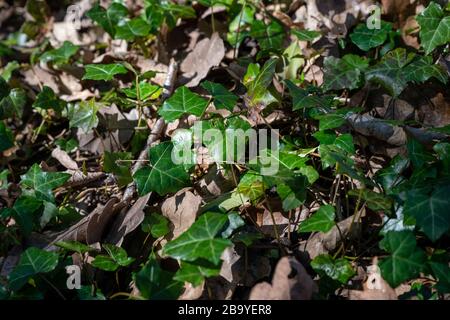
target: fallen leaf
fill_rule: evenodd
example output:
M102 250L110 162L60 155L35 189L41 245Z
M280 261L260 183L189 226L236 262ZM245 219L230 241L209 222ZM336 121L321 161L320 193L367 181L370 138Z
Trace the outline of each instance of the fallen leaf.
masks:
M318 290L316 285L301 263L300 263L292 257L282 257L276 267L272 281L272 285L266 282L260 283L253 287L250 294L249 300L310 300L312 297Z
M192 52L188 54L181 64L180 69L182 73L182 78L186 81L185 85L188 87L194 87L198 85L203 78L205 78L211 68L220 64L225 54L225 49L224 44L218 33L214 33L211 37L199 41Z

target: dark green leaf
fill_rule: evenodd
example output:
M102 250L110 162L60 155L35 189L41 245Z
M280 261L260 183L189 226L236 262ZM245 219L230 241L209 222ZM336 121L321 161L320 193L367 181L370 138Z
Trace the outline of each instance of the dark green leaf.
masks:
M98 110L102 107L100 104L96 103L94 99L87 101L82 101L76 104L69 104L68 117L70 121L68 126L71 128L75 127L80 128L85 132L87 132L93 128L97 127L98 123L98 119L97 114Z
M233 109L236 104L238 97L232 93L227 90L222 84L215 83L208 81L204 81L201 85L204 89L208 91L209 94L213 96L214 100L214 104L217 109L226 109L233 112Z
M293 34L301 41L313 41L319 37L323 36L322 35L320 32L311 30L298 30L292 29L291 32Z
M5 124L3 121L0 121L0 153L3 151L8 149L14 146L14 140L12 132Z
M186 231L177 238L171 241L164 246L163 251L166 254L174 258L189 261L194 261L201 258L210 261L214 264L218 264L220 260L220 257L226 248L231 245L231 241L227 239L217 238L218 233L222 230L228 220L227 215L218 213L208 212L201 215L199 219Z
M282 45L284 37L284 30L283 26L279 23L273 19L267 26L262 20L255 20L252 25L250 33L253 38L257 41L259 45L262 50L268 50L279 51Z
M80 253L80 254L88 252L95 250L94 249L87 245L77 241L59 241L55 243L55 245L69 251Z
M31 277L37 274L49 272L55 269L58 263L58 253L50 252L33 247L29 247L22 255L18 264L9 275L8 279L9 281L9 286L13 291L17 291L24 286Z
M162 107L158 110L158 114L162 116L165 120L170 122L180 118L184 114L190 114L200 116L204 113L209 102L191 91L187 87L183 86L178 88L175 92L169 99L165 101Z
M120 20L128 15L128 11L126 7L122 4L117 2L113 2L110 7L106 10L97 3L93 8L86 12L86 16L88 17L97 23L108 33L113 37L115 36L115 28Z
M188 184L189 180L189 176L186 172L182 164L174 164L171 156L173 148L173 144L170 142L163 142L154 147L150 148L149 153L150 166L139 169L134 175L133 177L135 181L140 195L144 195L152 191L157 191L161 196L171 192L175 192Z
M361 77L363 73L369 66L368 61L364 58L351 54L347 54L341 59L330 56L324 59L324 82L323 87L325 91L347 89L353 89L358 88L361 82Z
M392 29L392 24L382 21L381 22L381 29L372 28L374 29L369 29L366 23L362 23L357 26L350 36L353 43L357 45L360 49L364 51L368 51L373 48L377 47L383 44L386 40L389 33Z
M181 267L174 276L174 280L177 280L181 282L187 282L191 283L195 287L199 286L205 278L209 277L218 276L220 273L220 266L216 266L208 262L209 261L201 262L196 261L192 263L186 262L182 262Z
M328 232L335 224L334 220L335 218L335 211L333 206L329 205L321 206L319 210L306 220L300 224L299 232L313 232L317 231L324 232Z
M312 268L321 275L325 275L329 277L340 282L345 285L348 281L355 273L349 261L343 258L333 259L329 254L324 254L316 257L311 263Z
M425 261L425 253L416 247L416 241L414 235L411 231L399 231L401 232L389 231L380 243L380 247L392 255L387 258L382 260L379 265L384 279L393 287L396 287L405 281L413 278L419 274Z
M68 41L64 41L63 45L57 49L55 49L48 51L41 55L40 60L40 61L45 63L50 62L52 62L56 64L64 64L68 63L70 58L75 54L76 54L79 49L79 46L75 45Z
M124 74L128 73L128 71L123 64L117 63L111 64L91 64L85 65L85 69L86 73L84 75L82 79L84 80L88 79L93 80L101 80L108 81L113 79L115 74Z
M150 31L151 27L144 19L138 17L130 20L126 19L120 20L116 27L115 38L118 39L123 39L129 41L133 41L137 37L143 37L148 35Z
M168 219L164 217L164 216L160 214L153 213L149 216L146 216L142 224L142 229L144 232L151 233L151 235L155 238L159 238L164 236L170 232L169 223Z
M51 88L47 86L43 86L42 90L37 96L36 100L33 104L33 108L52 109L56 111L61 111L65 108L66 102L60 99L56 96L54 92Z
M420 38L422 47L425 49L426 54L430 54L435 48L446 43L450 42L450 16L446 16L440 5L432 1L429 5L422 13L418 15L416 19L420 27Z

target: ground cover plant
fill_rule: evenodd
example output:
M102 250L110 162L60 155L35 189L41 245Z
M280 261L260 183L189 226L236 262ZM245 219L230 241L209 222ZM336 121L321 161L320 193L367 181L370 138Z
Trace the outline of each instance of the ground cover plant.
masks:
M71 300L140 299L238 299L447 299L450 291L450 139L450 5L448 1L398 0L283 1L229 0L54 1L26 0L0 3L0 299L62 299Z

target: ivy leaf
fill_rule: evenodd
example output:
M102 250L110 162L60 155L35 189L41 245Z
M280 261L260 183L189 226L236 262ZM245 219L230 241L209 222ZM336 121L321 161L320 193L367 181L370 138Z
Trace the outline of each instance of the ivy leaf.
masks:
M320 207L318 211L311 216L311 217L304 221L300 225L299 232L313 232L317 231L324 232L328 232L335 224L334 220L335 218L335 211L333 206L329 205L325 205Z
M178 88L172 96L164 102L163 106L158 110L158 114L162 116L165 120L170 122L180 118L184 114L190 114L200 116L204 113L209 102L191 91L187 87L183 86Z
M362 23L357 26L350 36L353 43L359 47L362 51L368 51L373 48L377 47L383 44L386 40L389 33L392 29L392 25L384 21L381 21L381 29L369 29L366 23Z
M0 190L2 190L7 189L9 184L8 183L8 178L9 174L10 174L8 169L4 169L6 170L0 171ZM1 126L1 121L0 123L0 128ZM0 152L2 151L0 147ZM1 128L0 130L1 132ZM1 141L1 137L0 140ZM1 143L0 144L1 146Z
M142 223L142 230L147 233L150 233L155 239L162 237L170 232L169 223L168 219L164 217L164 216L160 214L153 213L149 216L145 216L144 221Z
M447 293L450 292L450 269L447 263L443 264L445 263L430 262L429 264L434 274L435 278L439 279L436 285L437 290L443 293Z
M32 190L36 196L37 199L52 202L54 201L52 190L64 184L71 176L70 174L61 172L45 172L40 168L38 164L33 164L33 165L26 174L21 176L21 185Z
M130 168L132 157L132 152L111 152L105 151L104 155L103 170L109 173L113 173L117 179L119 186L124 186L131 182L132 178ZM126 160L122 163L121 160Z
M266 105L276 101L272 94L267 90L272 81L278 59L279 58L270 58L264 65L260 70L259 64L250 64L244 77L244 85L247 87L248 91L247 93L250 99L253 104L262 103Z
M86 12L86 16L88 17L97 23L109 34L114 38L115 34L115 28L120 20L128 15L128 11L126 7L122 4L117 2L113 2L106 10L97 3L93 8Z
M251 27L250 35L257 41L259 45L262 50L271 50L278 51L281 47L283 42L284 36L284 30L283 26L279 23L273 19L267 26L262 20L255 20Z
M128 256L124 249L110 244L102 245L107 252L109 256L101 255L96 256L91 265L102 270L109 271L116 271L120 267L124 267L130 265L135 259Z
M428 80L433 77L445 84L447 83L448 79L447 72L438 64L434 64L431 56L418 56L405 68L404 72L407 79L409 81L417 83L422 83Z
M146 194L152 191L156 191L159 195L164 195L171 192L175 192L188 184L189 180L189 176L186 172L182 164L174 164L171 156L173 148L173 144L170 142L163 142L149 149L149 154L150 166L139 169L134 175L138 191L141 196Z
M242 194L247 196L251 201L255 201L262 197L265 193L266 187L262 180L262 176L251 172L247 172L241 179L237 187L237 191Z
M221 109L226 109L232 111L237 102L238 98L237 96L230 92L221 84L208 81L204 81L201 85L204 89L208 91L209 94L213 96L216 108Z
M154 99L158 98L162 90L162 88L157 85L153 85L145 81L141 81L139 84L139 95L141 100ZM128 97L133 99L137 99L138 97L137 87L134 85L130 88L125 88L121 90Z
M128 71L123 64L117 63L111 64L91 64L85 65L85 69L86 73L84 75L82 79L85 80L89 79L90 80L101 80L108 81L113 79L115 74L124 74L128 73Z
M60 99L56 96L54 92L51 88L47 86L43 86L42 91L37 95L36 100L33 104L33 108L49 109L53 109L58 112L62 111L65 106L66 106L66 102Z
M58 254L54 252L50 252L33 247L29 247L22 255L18 264L9 275L9 286L13 291L17 291L24 286L31 277L37 274L43 273L47 273L55 269L58 263Z
M392 211L393 203L392 199L388 197L381 193L376 192L368 189L353 189L348 192L348 195L359 198L363 199L371 210L378 211L383 211L389 213Z
M3 69L1 73L1 77L7 82L9 81L14 71L20 68L20 64L16 61L10 61Z
M297 87L291 80L286 80L285 82L288 88L293 101L293 109L294 111L305 108L328 107L332 101L332 97L326 96L321 96L310 94L307 90Z
M343 258L341 258L334 260L329 254L323 254L316 257L311 263L311 267L321 276L325 275L334 280L336 280L345 285L353 275L355 273L349 261Z
M6 81L0 76L0 119L4 119L12 117L15 115L21 117L23 109L26 103L26 95L23 89L19 88L15 88L10 90L8 85Z
M14 141L12 131L7 127L3 121L0 121L0 153L14 146Z
M183 261L181 264L181 268L177 271L173 279L182 282L189 282L195 287L199 286L206 277L211 277L220 275L220 266L217 266L207 261L196 261L192 263Z
M22 232L25 236L29 236L33 228L35 217L35 212L41 207L43 202L39 200L32 196L25 195L21 195L15 202L11 212L11 214L20 227Z
M313 41L319 37L323 36L322 35L320 32L311 30L300 30L292 29L291 32L293 34L297 37L298 40L303 41L308 41L312 42Z
M325 91L334 90L349 89L351 90L359 87L361 80L361 76L363 73L369 66L367 59L351 54L347 54L341 59L330 56L325 59L324 64L324 82L323 87Z
M96 103L94 99L87 101L82 101L76 104L69 104L68 116L69 120L69 128L75 127L80 128L85 132L87 132L93 128L97 127L99 121L97 115L98 110L101 108L101 105Z
M40 61L45 63L52 62L56 64L65 64L69 62L69 60L72 56L78 52L79 48L79 46L73 44L69 41L64 41L63 45L57 49L50 50L46 52L40 56Z
M450 185L444 186L436 186L431 194L427 194L421 189L414 189L408 192L404 210L405 215L414 217L417 224L432 241L438 240L443 234L449 230L450 226L450 212L448 208L448 197L450 193Z
M194 261L201 258L209 261L214 264L218 264L223 251L232 244L230 240L216 237L228 221L228 218L226 214L208 212L201 215L197 221L186 231L177 238L166 244L163 249L163 253L174 258L189 261Z
M161 268L155 257L154 252L150 256L148 261L142 269L138 272L133 274L133 278L139 291L144 298L153 300L170 299L177 299L182 291L184 283L173 279L174 274Z
M129 41L133 41L137 37L143 37L148 35L150 31L151 27L144 19L139 17L132 19L124 19L120 20L116 27L116 31L115 36L116 39L121 39Z
M401 283L418 275L421 270L426 258L425 253L416 247L416 241L414 235L411 231L402 231L398 232L390 231L386 235L380 242L380 247L390 253L391 256L381 261L379 265L384 279L394 288L401 284Z
M404 71L404 67L414 59L414 54L408 54L404 48L399 48L386 54L379 63L369 69L366 73L366 80L375 82L380 84L387 89L392 96L396 97L400 95L407 85L408 79L405 75Z
M450 16L446 16L440 5L432 1L427 8L420 14L418 15L416 19L420 27L420 34L419 32L422 47L424 48L427 55L431 53L435 48L446 43L450 42Z

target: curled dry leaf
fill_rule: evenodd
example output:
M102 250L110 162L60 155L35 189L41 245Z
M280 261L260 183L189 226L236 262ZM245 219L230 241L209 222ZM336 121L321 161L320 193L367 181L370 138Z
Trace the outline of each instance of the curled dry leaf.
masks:
M318 290L316 285L301 263L296 260L292 257L283 257L277 264L272 281L272 285L266 282L260 283L253 287L249 299L252 300L310 300L312 297Z
M192 52L187 55L187 56L181 64L180 69L182 73L182 78L186 81L185 85L188 87L194 87L198 85L203 78L205 78L211 68L220 64L225 54L225 49L224 44L218 33L214 33L211 37L199 41Z
M70 170L77 170L79 169L77 163L68 155L66 151L62 150L58 147L51 152L52 157L59 161L64 167Z

